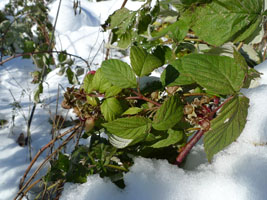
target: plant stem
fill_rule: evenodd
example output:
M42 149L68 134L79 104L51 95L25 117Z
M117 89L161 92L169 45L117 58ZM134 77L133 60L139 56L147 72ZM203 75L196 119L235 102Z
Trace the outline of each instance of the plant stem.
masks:
M213 119L214 116L219 109L220 109L228 102L232 99L233 99L234 96L231 96L227 98L221 105L216 108L217 109L211 110L213 111L209 113L209 118L208 116L209 120Z
M161 104L148 98L144 96L140 93L133 90L131 90L133 94L134 92L134 94L138 96L133 96L125 98L129 100L132 99L135 100L133 99L140 100L144 100L153 104L159 107L161 106Z
M15 200L18 198L20 200L24 197L26 193L23 190L28 191L28 188L26 188L39 172L41 169L53 156L54 155L64 146L75 136L76 130L80 127L80 123L78 127L78 125L74 127L74 128L77 127L77 129L74 129L71 135L69 135L67 139L65 139L61 145L52 153L48 156L46 158L38 167L33 173L32 175L26 183L22 186L14 199ZM51 144L51 142L50 142L44 147L48 148ZM28 167L28 168L33 165L33 164ZM43 146L42 150L44 148ZM35 160L36 161L37 157ZM39 158L39 155L38 156Z
M176 163L178 166L182 163L184 159L188 154L194 145L200 140L203 135L205 131L204 130L200 130L196 132L196 133L190 140L182 150L179 154L177 158L176 159Z
M186 97L189 96L210 96L206 93L186 93L182 95Z

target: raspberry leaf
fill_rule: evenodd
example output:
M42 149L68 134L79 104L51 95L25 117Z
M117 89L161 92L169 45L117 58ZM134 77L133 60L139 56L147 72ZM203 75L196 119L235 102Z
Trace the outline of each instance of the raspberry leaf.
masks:
M101 68L103 75L104 78L108 80L112 84L121 88L136 88L137 86L136 78L134 72L130 66L126 63L122 61L115 59L108 59L110 60L103 61L102 64Z
M173 95L175 96L172 96L163 103L156 113L152 125L154 129L159 130L167 130L170 128L171 128L181 120L183 116L183 106L178 96L177 95Z
M216 118L211 121L211 129L204 134L204 145L205 151L207 155L208 160L211 161L212 157L217 153L229 145L237 139L241 133L245 126L248 112L249 103L249 99L244 96L239 96L237 95L234 97L222 107Z

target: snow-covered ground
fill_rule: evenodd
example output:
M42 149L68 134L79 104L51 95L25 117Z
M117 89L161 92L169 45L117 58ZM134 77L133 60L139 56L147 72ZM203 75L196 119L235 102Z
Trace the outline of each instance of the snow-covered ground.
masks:
M75 199L84 200L137 200L226 200L267 200L267 106L266 102L267 92L267 61L255 68L264 74L256 88L246 89L242 91L250 100L250 107L246 126L243 132L236 142L215 156L211 164L206 159L202 144L195 146L189 155L184 170L166 163L168 161L137 158L129 173L125 174L126 187L123 191L119 189L107 179L102 179L97 175L89 176L87 182L83 184L66 183L61 200L71 200ZM7 119L9 123L0 128L0 200L12 200L18 190L19 181L29 163L28 148L18 146L16 140L20 134L26 132L26 122L24 118L29 118L29 110L33 105L32 100L32 94L36 86L30 83L32 79L29 73L35 70L35 66L30 61L17 58L0 66L0 119ZM103 51L104 45L107 40L107 34L100 31L100 26L110 14L121 6L122 2L116 0L93 3L86 0L82 0L82 7L81 14L75 16L72 7L72 0L63 0L56 29L57 50L64 50L82 57L89 61L93 69L98 68L104 57ZM69 86L66 77L57 75L58 69L56 69L46 78L44 92L41 97L45 102L37 107L31 128L33 155L45 144L50 140L51 123L49 123L50 111L54 114L59 83L65 87ZM57 0L51 6L50 16L52 21L54 19L59 1ZM141 3L128 1L126 5L129 9L138 9ZM22 107L18 110L13 110L14 106L10 105L17 100ZM0 0L0 9L2 9L7 0ZM77 65L85 67L83 63L77 60ZM13 114L15 118L13 127L12 120ZM60 88L60 99L63 92Z

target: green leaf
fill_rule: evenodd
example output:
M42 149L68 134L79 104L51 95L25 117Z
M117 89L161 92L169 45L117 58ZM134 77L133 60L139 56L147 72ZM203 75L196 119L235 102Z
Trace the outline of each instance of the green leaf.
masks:
M25 42L24 40L24 45L23 49L24 53L34 52L35 48L35 43L32 41L30 41L26 40Z
M160 148L169 146L179 142L184 138L184 134L183 131L178 131L171 129L170 128L167 132L167 138L165 138L157 142L152 145L151 146L151 147L156 148Z
M173 127L174 126L182 119L183 115L183 106L180 99L177 95L173 95L175 96L172 96L164 102L155 114L153 122L152 127L157 130L167 130Z
M175 55L173 55L171 48L167 46L157 46L155 50L153 51L153 55L160 59L163 62L161 63L167 64L171 62L173 60L175 60Z
M213 93L218 94L224 95L233 94L237 92L242 88L244 79L245 77L245 73L240 65L237 65L236 61L232 58L224 56L196 54L191 54L186 56L181 59L182 65L182 69L185 70L181 72L181 76L184 75L191 76L192 79L200 85L208 90Z
M122 115L133 115L137 114L143 110L142 108L136 107L131 107L125 111Z
M67 58L66 51L63 51L58 54L58 58L59 62L64 62Z
M208 3L212 1L213 0L181 0L182 3L186 5L190 5L194 3Z
M126 49L131 45L132 41L132 32L130 31L128 31L123 34L118 36L119 38L119 40L117 40L118 44L116 45L122 49Z
M103 93L111 87L113 85L104 77L102 68L99 68L94 75L92 82L91 90L95 90L101 92L99 93Z
M78 85L79 83L79 81L76 74L75 74L69 67L66 71L68 79L70 84Z
M259 78L260 78L261 73L260 73L256 70L254 68L250 68L248 71L248 73L243 85L243 88L249 88L251 84L251 81L256 79Z
M116 98L112 97L113 98L108 98L104 100L100 107L102 114L103 114L106 121L112 121L122 114L123 113L123 109L120 103Z
M183 65L180 58L179 60L176 60L171 63L171 67L172 65L175 69L172 69L173 73L176 68L176 70L177 70L180 75L174 80L173 79L175 78L173 77L170 79L166 80L166 78L171 76L173 75L167 72L167 71L162 74L162 78L161 79L163 84L164 81L166 85L168 82L168 86L183 85L188 85L196 82L191 78L190 74L188 74L185 70ZM169 81L173 81L172 82L169 83ZM175 76L177 73L176 71ZM169 68L168 70L170 70ZM165 81L163 80L165 79Z
M93 106L95 106L99 105L99 99L96 97L86 96L87 103L88 103Z
M110 60L103 61L102 64L101 68L103 75L104 78L108 80L112 84L121 88L136 88L137 86L136 78L134 73L130 66L126 63L122 61L115 59L108 59Z
M131 11L126 8L122 8L114 12L108 19L102 27L104 27L104 29L109 28L107 29L112 29L117 28L116 34L120 34L118 35L124 34L127 30L128 32L129 28L133 23L135 19L136 12Z
M247 44L251 41L260 33L261 29L262 25L261 27L262 18L260 17L258 18L256 18L254 22L252 22L248 28L241 33L240 34L236 39L235 37L234 43L241 42L239 41L243 41Z
M168 26L164 29L157 33L153 34L153 38L155 38L156 39L164 36L167 35L178 42L182 40L183 40L187 33L190 27L191 19L192 17L186 12L179 20Z
M241 66L240 67L245 73L246 75L248 72L248 65L244 57L235 49L234 48L233 56L237 65Z
M130 56L131 64L137 76L141 77L144 76L148 75L155 69L161 66L162 64L161 60L151 54L148 53L142 48L134 46L131 47Z
M112 86L105 91L105 96L106 98L110 97L115 96L121 92L122 90L122 89L116 86Z
M162 85L166 86L171 83L175 81L179 76L179 72L171 65L168 65L165 69L161 75L160 79L162 83Z
M211 127L210 131L206 132L204 135L204 146L207 156L208 160L211 161L213 155L217 153L233 142L238 138L245 126L248 111L249 103L249 99L244 96L240 96L236 95L236 96L224 105L218 114L216 118L211 121Z
M87 74L84 79L82 88L84 88L85 92L90 93L91 93L93 89L92 87L92 83L94 76L94 74Z
M126 146L130 145L131 144L135 144L145 139L150 129L151 125L151 124L150 120L144 117L140 117L134 116L135 117L124 118L120 118L110 122L102 124L107 130L109 133L113 134L113 142L117 142L116 141L116 140L120 140L125 141L125 138L127 142Z
M138 25L138 34L142 34L146 32L147 31L147 27L148 27L152 20L151 16L147 14L146 15L143 11L142 13L141 11L139 20Z
M216 0L205 6L198 7L194 12L195 17L194 24L192 28L198 37L212 45L219 46L229 41L234 41L236 42L245 40L248 37L256 30L259 25L262 18L261 14L263 9L263 0L244 0L240 1L232 0Z

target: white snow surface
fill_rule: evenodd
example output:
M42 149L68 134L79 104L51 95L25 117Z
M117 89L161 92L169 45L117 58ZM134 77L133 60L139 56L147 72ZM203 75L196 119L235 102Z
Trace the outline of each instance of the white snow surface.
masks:
M216 155L211 164L206 160L202 143L200 143L194 147L188 157L184 169L169 164L164 160L156 160L140 158L135 158L135 163L125 177L126 188L122 190L118 188L107 179L102 179L97 175L89 176L86 183L80 184L66 183L60 200L71 200L75 199L88 200L171 200L267 200L267 105L265 99L267 95L267 61L255 67L262 75L257 87L241 90L250 100L250 106L246 126L240 137L230 146ZM29 164L28 148L18 146L16 140L20 133L26 133L26 123L23 117L22 112L27 118L29 114L29 108L34 104L28 99L32 97L36 86L30 83L32 79L29 73L35 70L35 66L30 61L17 58L0 66L0 119L6 119L10 122L0 129L0 200L9 200L14 198L18 190L19 180ZM120 7L122 1L106 1L98 3L93 3L86 0L81 1L82 5L81 14L74 15L72 7L72 0L63 0L56 29L57 50L66 50L70 53L78 55L89 61L93 69L98 68L104 58L103 49L108 37L106 33L101 32L100 24L104 22L108 15ZM58 76L58 69L54 69L47 77L44 84L44 92L41 97L45 102L37 106L31 127L32 137L33 155L51 139L50 131L52 125L48 122L50 110L54 115L59 82L64 87L70 86L65 76ZM9 104L14 102L13 96L21 104L21 110L15 113L14 128L12 124L12 106ZM60 0L56 0L51 6L50 16L52 21L55 19L57 7ZM129 9L138 9L142 3L129 1L126 5ZM46 151L33 168L34 170L45 156ZM9 1L0 1L0 10ZM80 62L76 58L76 64L85 67L84 63ZM64 92L60 89L60 101ZM64 114L63 109L58 112ZM41 172L45 173L46 168Z

